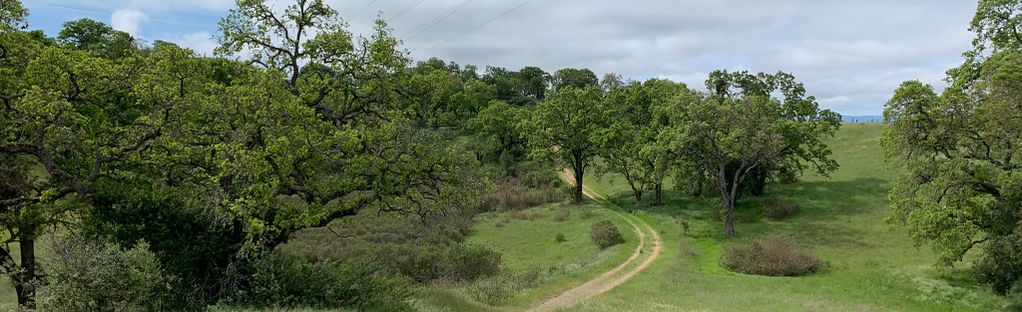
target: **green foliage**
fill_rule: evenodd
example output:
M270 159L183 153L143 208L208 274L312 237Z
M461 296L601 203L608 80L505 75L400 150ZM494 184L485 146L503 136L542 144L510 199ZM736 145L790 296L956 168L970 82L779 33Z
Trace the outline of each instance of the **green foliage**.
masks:
M0 3L0 27L6 28L5 31L9 29L22 29L28 26L25 20L26 16L28 15L28 11L24 7L19 0L5 0Z
M160 296L167 291L169 279L161 269L156 255L149 251L146 243L140 243L129 249L123 249L116 244L73 237L58 244L54 255L48 262L46 284L39 288L39 309L46 311L106 311L155 309L160 307Z
M555 241L559 243L562 243L566 241L566 238L562 233L558 233L555 237Z
M610 221L605 220L596 223L591 226L590 235L591 240L601 249L605 249L615 245L621 244L625 242L624 238L616 226Z
M806 96L804 87L789 74L781 72L774 74L714 71L707 80L708 95L704 98L690 95L677 96L674 106L663 111L663 118L669 118L673 128L663 134L671 137L681 158L686 159L691 165L682 167L697 176L708 176L720 193L725 219L725 234L734 237L734 206L744 181L773 176L778 180L792 180L810 167L820 174L827 174L838 167L823 139L833 135L840 125L840 116L832 111L819 108L814 97Z
M567 164L571 164L576 180L574 200L580 203L582 199L581 182L586 170L593 162L594 157L598 154L600 146L596 138L606 123L602 108L602 91L596 87L581 89L569 87L549 95L544 101L539 103L533 113L529 129L531 133L529 141L533 154L541 158L553 158Z
M597 76L590 70L586 68L576 69L578 68L563 68L554 73L551 84L554 91L561 91L568 88L583 89L599 87L599 82Z
M165 308L187 309L201 307L214 303L220 298L233 291L224 280L229 280L231 267L245 265L235 257L242 249L245 238L241 228L232 226L231 220L203 205L201 193L156 186L146 181L103 181L97 185L95 198L98 204L93 207L83 221L88 232L94 235L109 236L113 241L125 244L141 241L151 242L148 247L157 257L166 273L173 276L171 296L179 299L163 303Z
M721 264L730 270L743 273L750 274L773 276L795 276L807 274L815 271L820 265L818 258L810 251L801 247L790 238L782 235L772 235L742 243L733 243L725 246L721 260Z
M409 301L413 294L410 288L401 281L381 276L368 264L333 262L313 262L301 257L275 252L254 263L254 271L247 282L250 284L246 291L239 293L234 303L239 305L284 308L350 308L362 311L411 311Z
M382 215L361 215L338 221L324 229L307 230L297 234L283 249L292 254L299 254L321 261L336 261L358 263L372 263L383 273L404 278L419 283L428 283L442 281L467 281L495 274L501 265L500 255L482 246L465 244L462 240L467 228L461 225L461 218L432 218L428 220Z
M137 50L136 41L131 35L125 32L115 30L110 26L98 21L86 18L64 23L62 28L57 36L59 42L70 45L76 49L90 52L98 56L111 59L124 58Z
M1017 208L1022 202L1022 171L1016 146L1021 143L1018 133L1022 133L1019 102L1022 97L1016 87L1022 80L1022 54L1015 52L1001 52L982 62L975 80L951 86L938 96L930 86L914 81L904 82L885 106L885 117L889 125L883 139L884 152L889 163L901 169L896 183L890 192L892 214L887 221L907 226L916 244L929 243L940 256L939 264L949 265L961 260L971 250L982 248L982 259L976 266L977 280L992 284L1000 292L1006 292L1016 280L1022 279L1022 270L1017 269L1020 257L1017 244L1022 214Z
M651 188L655 193L655 204L661 204L663 183L666 178L678 165L679 160L672 152L670 137L661 134L670 126L667 118L661 118L661 112L669 106L676 96L691 93L684 84L658 79L650 79L643 83L634 82L630 84L610 88L606 97L605 113L608 117L609 127L598 138L603 147L601 155L606 163L606 170L620 173L628 183L637 201L642 199L643 193Z

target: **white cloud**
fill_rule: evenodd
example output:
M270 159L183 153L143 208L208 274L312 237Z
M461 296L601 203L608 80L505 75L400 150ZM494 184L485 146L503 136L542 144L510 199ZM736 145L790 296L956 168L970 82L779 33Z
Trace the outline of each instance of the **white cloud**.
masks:
M139 27L141 23L148 21L148 17L146 14L136 10L128 9L120 9L113 12L111 16L111 26L115 29L123 31L133 35L133 36L137 36L139 31Z
M214 50L218 45L216 41L214 41L210 33L203 31L204 32L189 33L182 36L178 40L173 40L182 46L193 50L197 53L202 55L211 56Z

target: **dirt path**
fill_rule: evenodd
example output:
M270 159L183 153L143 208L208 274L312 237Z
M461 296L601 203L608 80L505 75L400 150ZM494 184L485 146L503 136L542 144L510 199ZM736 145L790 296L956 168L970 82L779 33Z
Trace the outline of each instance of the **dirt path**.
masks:
M591 299L624 283L649 266L661 254L662 242L657 232L646 223L637 217L620 213L616 211L614 212L632 226L639 238L639 243L632 255L624 262L613 269L603 273L595 278L546 300L528 311L553 311L571 307L586 300ZM583 184L583 195L598 201L605 202L606 199ZM565 170L560 173L563 179L573 184L574 178L572 172Z

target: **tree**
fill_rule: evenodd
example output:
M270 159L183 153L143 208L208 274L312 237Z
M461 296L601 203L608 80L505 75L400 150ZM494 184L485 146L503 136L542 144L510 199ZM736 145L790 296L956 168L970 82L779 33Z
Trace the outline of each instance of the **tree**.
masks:
M744 72L732 73L717 71L710 74L707 84L708 95L702 99L684 96L678 97L675 105L664 113L673 125L668 135L673 137L679 157L690 163L696 174L708 175L720 193L727 237L734 237L734 211L742 183L757 174L772 173L790 174L795 176L811 166L819 173L825 174L837 168L837 164L829 158L830 151L822 141L823 137L832 135L839 125L840 116L828 110L820 110L813 97L806 97L804 88L787 73L752 75ZM779 94L782 98L775 98L773 94Z
M888 125L882 141L885 157L897 170L897 178L890 192L892 212L887 222L906 226L917 245L928 244L939 254L938 263L949 266L961 261L971 250L981 255L973 268L977 281L992 285L997 292L1005 293L1022 281L1022 223L1022 164L1018 146L1022 143L1022 95L1017 88L1022 81L1022 41L1019 36L1022 2L1015 0L984 0L979 2L970 30L976 33L973 49L965 53L963 65L949 70L947 80L952 84L938 95L931 86L915 81L904 81L884 107L885 121Z
M77 49L87 51L99 56L111 59L115 59L123 57L136 50L136 42L134 38L125 32L115 30L108 25L88 18L85 18L74 21L66 22L56 37L61 42L72 46Z
M580 69L572 68L563 68L554 73L551 84L554 91L558 91L570 87L578 89L583 89L591 87L599 87L599 82L597 76L591 70L584 68Z
M885 119L889 124L883 140L885 154L890 162L903 169L890 193L893 213L889 221L906 225L917 244L930 243L940 256L938 261L946 266L961 261L966 253L983 245L983 258L976 265L977 280L991 284L1000 292L1006 292L1022 275L1022 256L1019 236L1022 231L1022 212L1018 208L1022 201L1022 167L1016 147L1022 142L1022 109L1019 105L1022 95L1016 87L1022 82L1022 53L1004 52L993 55L981 65L978 78L968 90L954 84L939 95L929 86L916 81L909 81L902 84L885 107Z
M607 111L609 126L605 136L600 137L603 148L602 155L607 163L606 169L622 174L632 190L636 200L641 200L644 192L651 186L654 192L654 205L661 205L663 201L663 182L675 165L677 160L671 152L668 138L661 134L669 126L667 118L660 118L660 111L669 106L676 96L699 96L688 90L683 84L659 79L650 79L643 83L635 82L625 86L611 87L606 98L607 102L604 107Z
M778 131L783 136L781 154L754 169L740 188L757 196L763 194L768 181L793 182L808 169L813 169L821 175L826 175L838 168L838 164L830 158L831 152L822 139L833 134L840 127L841 121L840 115L829 110L821 110L813 96L807 96L803 84L797 82L791 74L780 72L775 74L719 71L714 71L708 76L707 87L711 96L720 102L729 97L753 96L772 97L776 94L780 96L776 99L777 109L782 118L778 124Z
M488 142L492 149L492 158L500 160L509 160L515 162L525 156L527 145L527 133L524 128L529 117L529 111L523 108L510 105L502 101L493 101L474 118L468 122L468 127L481 141ZM506 175L514 175L514 165L507 163L503 163Z
M567 87L548 95L546 99L538 104L532 116L530 128L531 133L530 140L531 147L536 155L554 157L566 163L570 163L575 181L574 201L577 203L583 201L583 176L592 163L599 150L599 144L596 137L605 125L605 119L602 113L602 92L597 86L580 89Z
M385 211L411 212L427 215L472 205L474 194L468 191L482 186L482 181L470 173L477 164L469 155L431 132L414 129L399 110L410 100L402 87L410 62L383 21L378 19L372 38L353 38L336 12L319 0L299 0L279 12L262 0L242 0L220 23L221 34L218 52L233 55L249 51L248 62L261 68L240 84L223 87L189 113L192 120L183 139L200 143L189 147L196 155L213 155L211 179L227 199L227 209L244 224L254 251L266 251L287 241L293 232L310 227L319 227L372 206ZM225 116L224 110L238 114Z
M3 82L2 90L4 105L0 121L0 155L20 163L13 170L29 180L20 191L5 195L2 214L6 215L0 224L8 235L0 252L0 262L17 290L20 304L31 307L34 303L35 286L39 276L34 251L35 241L47 228L68 222L70 214L93 203L92 183L101 178L113 175L140 150L144 150L161 133L166 114L173 106L155 106L137 102L129 91L133 88L139 67L132 63L135 59L113 61L96 57L87 52L67 49L59 46L42 46L31 40L24 40L25 44L3 61L3 71L17 75ZM16 262L11 256L9 246L10 242L18 242L21 252L21 262Z

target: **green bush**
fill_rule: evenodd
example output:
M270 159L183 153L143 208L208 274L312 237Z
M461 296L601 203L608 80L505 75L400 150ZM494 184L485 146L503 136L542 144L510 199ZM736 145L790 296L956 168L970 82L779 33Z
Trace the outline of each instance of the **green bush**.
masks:
M624 243L625 241L622 235L616 226L612 222L605 220L592 225L590 235L592 240L601 250L619 244Z
M56 244L55 253L47 262L45 284L39 288L38 298L38 308L42 311L109 311L122 310L135 311L157 309L162 294L167 290L168 278L164 276L156 256L148 250L148 244L140 243L129 249L123 249L116 244L73 237Z
M487 277L495 274L500 271L501 258L501 254L482 246L475 245L457 244L448 249L446 256L441 262L445 269L444 275L447 278L459 281L471 281L481 277Z
M782 220L794 216L800 212L800 208L797 203L786 199L775 199L767 200L762 208L763 216L768 219L775 220Z
M550 203L564 201L566 194L557 188L546 186L531 187L523 185L517 180L512 179L505 181L496 183L493 190L483 195L477 210L482 212L491 211L511 211L524 209Z
M233 283L224 282L231 278L228 273L240 263L235 259L247 237L241 227L233 226L230 220L206 207L201 200L205 195L179 190L174 190L149 182L136 180L122 181L103 180L96 185L95 204L83 221L87 232L91 235L109 237L111 241L123 245L132 245L139 241L149 242L149 248L157 257L167 275L174 275L172 300L164 304L163 308L177 310L195 310L216 302L231 293Z
M409 300L414 296L409 286L399 280L382 276L376 273L375 269L363 264L335 262L314 262L299 256L291 255L280 252L274 252L253 263L253 272L247 279L248 286L238 293L238 297L235 303L243 306L283 308L314 308L318 309L339 308L349 308L361 311L411 311Z
M427 225L415 217L405 218L394 215L379 215L370 213L338 221L325 228L301 231L287 244L281 248L291 254L297 254L321 261L334 261L372 263L385 274L403 277L418 283L428 283L444 280L468 280L497 273L500 261L499 254L481 246L468 246L464 243L463 234L458 228L461 218L451 219L455 224L441 219Z
M566 237L561 233L558 233L555 237L555 241L559 243L565 242L566 241Z
M724 267L730 270L741 273L772 276L798 276L813 272L818 268L820 261L811 251L800 246L789 237L781 235L773 235L741 243L736 243L725 246L721 262Z

